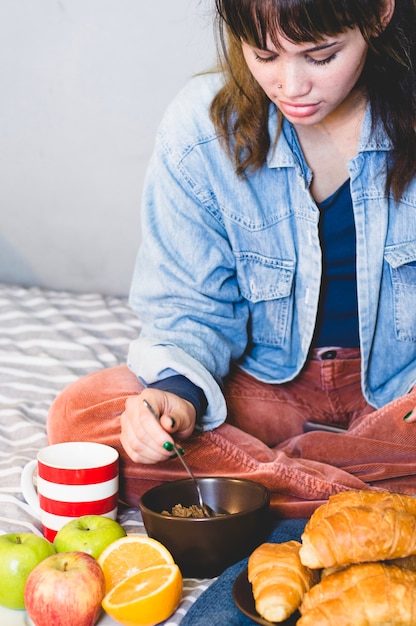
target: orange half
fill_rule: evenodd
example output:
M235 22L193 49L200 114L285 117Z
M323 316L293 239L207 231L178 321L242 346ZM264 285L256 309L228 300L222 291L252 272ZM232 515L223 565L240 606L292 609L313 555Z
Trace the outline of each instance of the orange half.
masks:
M98 560L104 574L106 585L106 591L108 592L123 580L146 568L157 565L170 564L175 564L171 554L164 545L157 541L144 535L132 534L118 539L105 548L103 552L99 555Z
M147 568L125 579L115 586L104 598L102 602L103 609L117 622L125 626L152 626L168 619L176 609L181 599L183 584L181 572L176 564L166 564Z

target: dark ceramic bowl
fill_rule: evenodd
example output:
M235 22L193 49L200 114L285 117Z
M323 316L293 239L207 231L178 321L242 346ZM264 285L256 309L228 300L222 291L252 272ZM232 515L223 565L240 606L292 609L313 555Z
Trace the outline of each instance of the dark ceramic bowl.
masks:
M249 555L267 536L269 529L269 503L270 495L267 489L258 483L248 480L223 477L198 477L204 502L218 512L227 511L225 515L209 518L184 518L162 514L162 511L172 511L172 507L178 504L188 507L198 502L193 481L189 479L168 482L151 489L140 498L139 504L146 530L149 536L159 541L168 548L185 577L207 578L218 576L224 569Z

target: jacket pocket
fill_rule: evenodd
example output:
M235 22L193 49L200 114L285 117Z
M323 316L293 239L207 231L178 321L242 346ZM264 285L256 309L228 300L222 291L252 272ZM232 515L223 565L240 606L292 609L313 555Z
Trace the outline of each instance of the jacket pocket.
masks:
M271 258L252 252L236 252L237 276L241 295L247 300L250 310L250 322L249 335L253 343L258 343L266 345L279 346L283 344L292 310L292 288L294 277L295 261Z
M384 257L389 266L392 284L393 295L394 315L395 331L397 339L404 341L416 341L416 242L404 242L406 243L388 246L385 251Z

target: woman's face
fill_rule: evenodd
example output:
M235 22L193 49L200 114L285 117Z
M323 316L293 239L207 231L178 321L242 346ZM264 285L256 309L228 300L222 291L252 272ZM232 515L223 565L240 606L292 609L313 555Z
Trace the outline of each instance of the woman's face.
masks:
M347 101L362 72L365 63L368 47L358 27L343 31L340 35L327 37L323 40L316 43L310 42L300 44L294 43L282 37L279 41L279 50L269 41L267 50L258 49L242 41L242 49L249 70L269 98L280 110L285 117L295 125L309 126L321 122L329 116L335 116L341 105Z

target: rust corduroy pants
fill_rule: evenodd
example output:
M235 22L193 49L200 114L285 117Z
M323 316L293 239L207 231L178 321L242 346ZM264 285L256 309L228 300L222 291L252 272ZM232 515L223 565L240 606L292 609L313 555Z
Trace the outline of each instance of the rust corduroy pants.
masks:
M379 488L416 495L416 423L407 423L402 419L416 404L416 390L377 410L367 404L361 393L359 351L354 349L328 350L314 350L311 360L295 381L280 385L264 384L236 368L225 381L224 391L228 408L227 422L213 431L195 435L184 443L187 459L197 475L224 475L248 478L263 483L271 492L271 507L280 517L306 517L331 494L346 489ZM136 506L140 495L152 486L185 476L181 463L176 459L153 465L135 464L126 455L119 442L120 418L127 397L141 392L142 386L126 365L95 372L73 383L57 397L50 409L47 426L49 443L74 440L85 440L107 443L120 451L121 499L127 503ZM303 425L306 420L346 427L345 435L316 431L303 433Z

